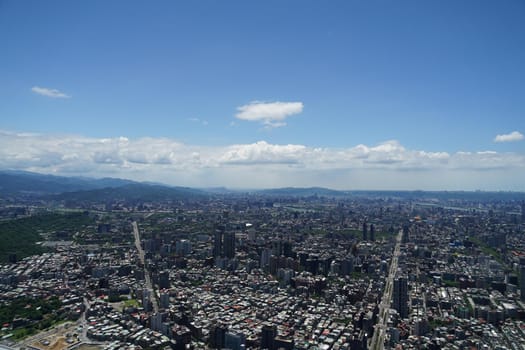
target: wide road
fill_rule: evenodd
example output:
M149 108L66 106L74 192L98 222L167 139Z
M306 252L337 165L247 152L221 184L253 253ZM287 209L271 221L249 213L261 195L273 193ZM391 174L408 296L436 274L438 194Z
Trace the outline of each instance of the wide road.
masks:
M152 284L151 279L150 273L145 262L145 254L143 249L141 245L140 235L137 222L134 220L132 224L135 241L135 245L137 249L139 256L140 261L144 267L145 283L146 287L150 292L151 296L151 300L153 307L154 312L157 313L159 309L155 291Z
M393 283L398 267L398 260L400 253L400 248L403 230L400 230L396 239L396 244L391 262L388 276L379 309L378 320L375 326L375 330L370 345L370 350L383 350L389 313L393 288Z

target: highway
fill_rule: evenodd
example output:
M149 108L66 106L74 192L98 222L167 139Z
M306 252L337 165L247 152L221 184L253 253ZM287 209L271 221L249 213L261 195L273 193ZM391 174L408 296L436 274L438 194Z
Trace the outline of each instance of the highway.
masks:
M378 320L375 326L375 330L369 348L372 350L384 350L384 343L386 332L393 287L393 283L398 267L398 260L400 253L400 248L402 236L402 230L400 230L396 239L396 244L391 262L388 276L379 309Z
M140 235L138 225L136 221L132 222L135 243L139 256L140 261L144 268L145 281L146 289L150 290L151 296L151 300L153 307L154 312L157 313L159 308L156 295L151 279L150 273L145 262L145 254L143 249L141 245Z

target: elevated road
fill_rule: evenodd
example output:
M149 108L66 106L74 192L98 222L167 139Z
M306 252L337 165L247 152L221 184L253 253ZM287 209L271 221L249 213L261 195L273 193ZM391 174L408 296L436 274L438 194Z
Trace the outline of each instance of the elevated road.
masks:
M145 254L143 249L141 245L140 235L138 225L136 221L133 221L132 225L133 229L134 237L135 241L135 245L137 249L140 261L144 268L145 284L146 289L150 291L151 300L153 307L154 312L157 313L159 308L156 295L151 279L150 273L147 266L145 262Z
M371 341L369 349L374 350L383 350L387 327L390 305L391 307L391 302L393 287L393 283L398 267L398 260L400 253L400 248L402 236L402 230L400 230L396 238L396 244L390 265L389 274L386 283L382 299L379 307L378 320L375 326L375 330Z

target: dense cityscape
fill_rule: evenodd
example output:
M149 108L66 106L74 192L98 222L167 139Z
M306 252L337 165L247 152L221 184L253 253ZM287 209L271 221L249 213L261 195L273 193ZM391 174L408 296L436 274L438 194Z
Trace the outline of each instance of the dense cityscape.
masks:
M446 193L404 192L323 193L323 189L311 189L307 196L303 190L286 189L279 191L210 193L154 201L123 198L101 201L78 194L69 199L36 199L26 195L5 195L1 202L2 234L9 223L12 237L27 219L38 232L38 255L3 247L0 274L2 340L6 347L21 349L299 349L525 349L525 238L525 204L520 193Z
M525 0L284 0L247 1L243 0L0 0L0 350L525 350Z

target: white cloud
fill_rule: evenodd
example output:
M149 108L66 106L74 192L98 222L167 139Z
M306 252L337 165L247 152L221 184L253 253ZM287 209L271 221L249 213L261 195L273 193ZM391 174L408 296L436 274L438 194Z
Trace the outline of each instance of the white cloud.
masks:
M326 148L295 144L272 144L265 141L216 147L189 145L167 138L147 138L129 139L125 137L103 138L92 138L70 135L44 135L0 131L0 169L15 169L67 175L108 176L163 182L176 185L193 186L224 186L240 188L299 186L321 186L345 189L462 189L525 190L525 155L518 153L502 153L491 151L458 152L452 153L408 149L395 139L371 146L361 144L346 148Z
M42 87L35 86L30 89L35 93L44 96L54 98L70 98L70 96L56 89L54 89L46 88Z
M249 104L237 107L238 113L236 114L236 118L242 120L262 122L266 127L281 127L286 125L285 120L289 116L301 113L303 110L303 102L266 102L254 101Z
M198 123L204 125L202 126L207 126L209 124L208 121L197 118L188 118L187 120L194 123Z
M494 139L494 142L510 142L519 141L524 139L524 135L517 131L513 131L513 132L506 134L501 134L497 135Z
M225 148L219 159L219 163L228 164L294 164L300 161L306 148L305 146L299 145L272 145L264 141L260 141L252 144L234 145Z

